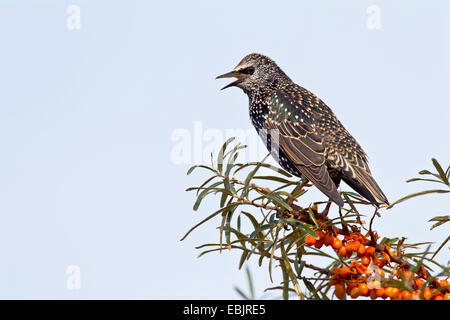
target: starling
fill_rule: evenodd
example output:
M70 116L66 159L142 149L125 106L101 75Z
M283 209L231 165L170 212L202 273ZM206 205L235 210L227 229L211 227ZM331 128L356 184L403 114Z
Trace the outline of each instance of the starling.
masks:
M253 53L244 57L232 71L216 78L223 78L234 77L238 79L221 89L235 86L241 88L249 98L249 111L251 120L258 133L262 137L268 149L275 157L283 169L298 177L302 178L302 182L310 181L321 191L340 207L345 205L337 189L341 179L362 196L371 202L389 204L388 200L372 176L369 168L366 154L358 143L343 126L329 107L315 95L306 89L294 83L277 65L274 61L264 55Z

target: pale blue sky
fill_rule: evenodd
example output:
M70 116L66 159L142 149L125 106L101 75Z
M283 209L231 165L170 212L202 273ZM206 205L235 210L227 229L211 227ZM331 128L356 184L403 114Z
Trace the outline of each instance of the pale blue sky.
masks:
M10 1L3 0L0 5L0 149L0 298L140 298L144 299L185 298L237 298L232 285L245 286L245 273L237 270L237 255L226 252L197 259L196 245L217 240L216 221L199 229L183 242L178 241L186 230L215 209L216 201L206 202L198 212L191 211L195 195L184 192L185 188L202 183L203 174L185 176L188 165L176 165L171 160L172 133L181 127L193 132L194 121L200 121L205 129L251 128L246 97L239 89L219 90L225 83L213 80L217 75L231 70L244 55L255 51L273 57L293 80L314 92L328 104L368 153L373 173L391 201L428 186L404 182L423 168L431 168L431 157L437 157L445 166L449 164L450 114L450 3L446 1L181 1ZM427 220L434 216L448 214L449 197L432 195L425 199L416 199L389 211L375 224L379 233L389 236L406 236L411 241L442 241L448 233L447 225L430 232ZM81 8L81 30L68 30L66 9L71 3ZM68 291L66 269L70 264L81 267L81 289ZM368 30L366 8L374 3L381 9L381 30ZM266 271L254 268L257 294L270 284ZM440 254L440 261L445 262L450 258L448 250ZM319 192L311 191L308 200L323 197Z

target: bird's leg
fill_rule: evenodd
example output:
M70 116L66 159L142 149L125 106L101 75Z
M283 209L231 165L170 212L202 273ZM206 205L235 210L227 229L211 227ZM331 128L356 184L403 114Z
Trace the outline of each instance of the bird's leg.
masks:
M342 208L340 206L339 209L339 214L342 226L342 231L343 229L344 234L349 234L349 231L347 223L343 221L342 211L341 213Z
M327 216L329 212L330 207L332 203L332 202L333 201L329 200L325 208L322 212L321 214L326 217L327 217Z
M322 213L326 218L329 212L330 207L333 201L329 200L325 208ZM333 181L336 186L336 188L338 188L341 180L339 176L334 176L332 173L331 177Z

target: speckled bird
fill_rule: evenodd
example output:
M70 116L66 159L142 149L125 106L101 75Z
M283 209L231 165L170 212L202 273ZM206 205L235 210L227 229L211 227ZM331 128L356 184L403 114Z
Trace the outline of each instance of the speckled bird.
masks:
M302 182L310 181L321 191L340 207L345 205L337 189L342 180L362 196L371 202L388 204L388 200L372 176L369 168L366 154L356 140L344 127L329 107L313 93L293 82L274 61L264 55L253 53L244 57L232 71L216 78L224 78L233 77L238 78L222 89L234 86L242 89L249 98L249 111L251 120L258 133L263 139L268 149L284 169L296 176L302 178Z

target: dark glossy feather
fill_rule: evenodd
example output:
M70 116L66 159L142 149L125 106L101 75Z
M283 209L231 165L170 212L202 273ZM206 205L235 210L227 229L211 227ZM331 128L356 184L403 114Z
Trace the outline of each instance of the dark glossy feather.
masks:
M309 180L332 200L340 206L344 205L337 188L341 179L369 201L374 202L378 201L388 203L387 199L371 175L367 162L366 156L362 148L337 119L333 112L317 97L305 89L295 84L291 84L277 91L265 100L267 112L263 127L270 131L273 141L276 134L279 141L280 153L284 155L278 160L283 167L287 168L286 162L297 169L303 177ZM329 172L333 172L332 177Z

